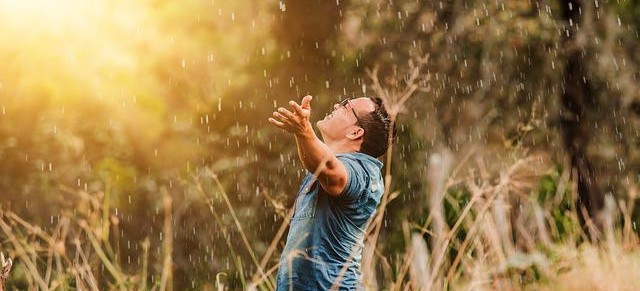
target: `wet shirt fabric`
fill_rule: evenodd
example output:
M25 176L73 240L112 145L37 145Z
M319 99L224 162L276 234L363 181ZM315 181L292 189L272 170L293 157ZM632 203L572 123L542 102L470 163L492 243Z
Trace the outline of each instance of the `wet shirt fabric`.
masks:
M319 183L313 179L312 173L307 173L297 193L295 207L285 247L283 251L277 276L277 290L330 290L334 285L340 290L362 290L360 279L360 264L364 242L364 237L369 219L375 212L384 190L381 172L382 162L368 155L360 153L338 154L338 159L343 163L348 173L347 185L339 196L331 196L324 192Z

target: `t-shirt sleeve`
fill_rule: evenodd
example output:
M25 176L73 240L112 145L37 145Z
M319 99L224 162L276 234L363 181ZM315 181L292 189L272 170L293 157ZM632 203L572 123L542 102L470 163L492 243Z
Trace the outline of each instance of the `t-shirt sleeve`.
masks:
M362 164L355 160L347 158L341 157L337 157L343 164L346 170L347 174L347 182L343 191L338 197L346 201L355 201L361 197L365 192L368 187L369 179L368 174Z

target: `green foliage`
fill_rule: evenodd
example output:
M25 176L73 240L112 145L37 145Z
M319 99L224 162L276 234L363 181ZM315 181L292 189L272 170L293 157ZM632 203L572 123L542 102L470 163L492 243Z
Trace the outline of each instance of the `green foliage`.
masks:
M627 0L623 1L615 1L612 5L613 10L618 13L620 18L624 19L627 23L632 21L635 27L640 27L640 1L636 0Z

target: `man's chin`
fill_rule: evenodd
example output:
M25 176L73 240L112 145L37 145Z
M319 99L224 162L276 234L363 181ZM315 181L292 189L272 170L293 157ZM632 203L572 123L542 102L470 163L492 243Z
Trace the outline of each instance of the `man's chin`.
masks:
M326 120L320 120L316 122L316 126L317 126L319 133L320 131L320 133L322 137L324 132L325 126L325 124ZM324 138L323 139L324 141Z

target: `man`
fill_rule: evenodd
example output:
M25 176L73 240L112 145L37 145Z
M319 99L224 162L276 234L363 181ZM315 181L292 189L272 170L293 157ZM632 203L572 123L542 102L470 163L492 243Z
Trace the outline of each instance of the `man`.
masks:
M323 141L316 136L310 121L312 96L305 96L300 105L290 100L291 111L280 107L268 121L274 125L294 135L300 160L308 172L298 191L286 244L280 262L277 278L277 290L298 290L361 289L360 276L360 263L367 226L376 209L384 190L381 172L382 164L377 158L387 151L391 123L380 98L368 98L348 99L339 104L335 104L331 113L316 123Z

